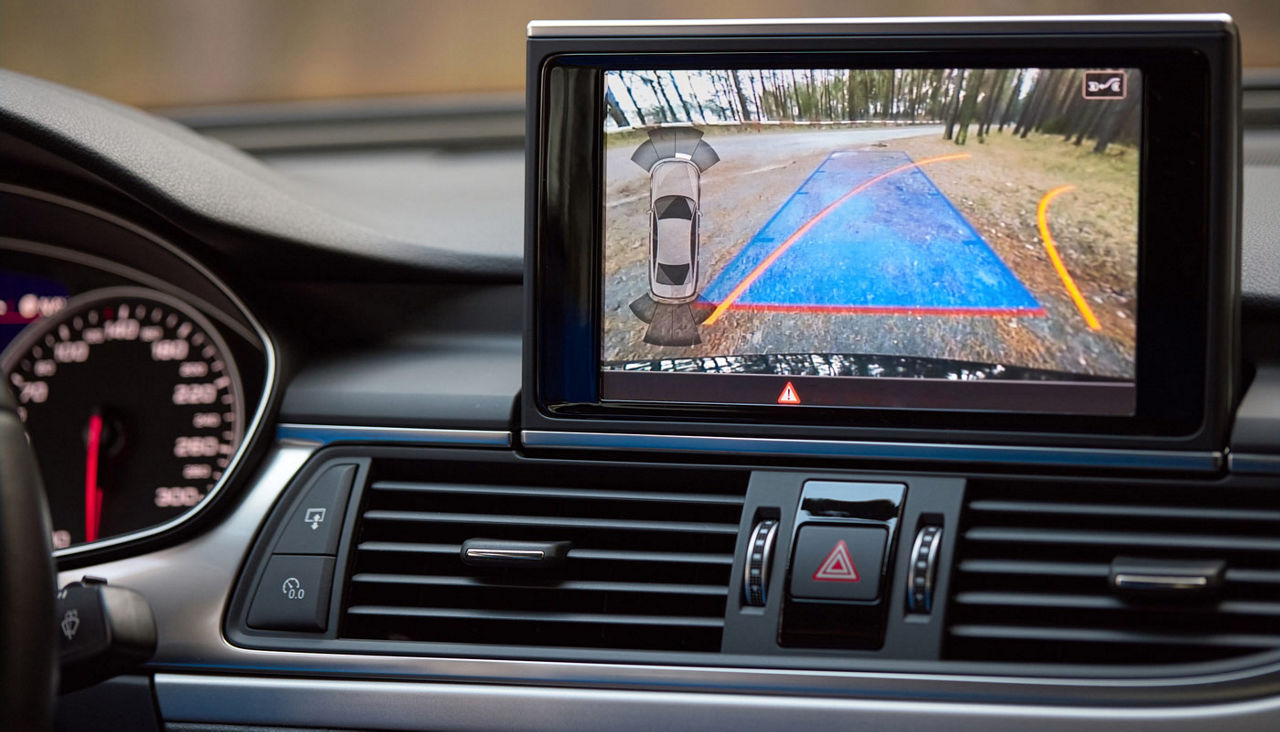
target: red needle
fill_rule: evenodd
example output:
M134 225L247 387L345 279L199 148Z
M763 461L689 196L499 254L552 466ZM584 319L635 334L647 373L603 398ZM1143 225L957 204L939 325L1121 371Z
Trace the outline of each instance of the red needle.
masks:
M102 500L102 492L98 484L98 470L100 446L103 427L102 415L92 414L89 419L87 439L85 490L85 541L96 541L98 537Z

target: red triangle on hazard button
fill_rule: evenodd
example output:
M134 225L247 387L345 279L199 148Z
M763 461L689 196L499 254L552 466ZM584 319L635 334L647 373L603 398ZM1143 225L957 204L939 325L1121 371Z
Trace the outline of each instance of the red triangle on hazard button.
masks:
M801 404L801 401L792 383L788 381L777 400L778 404Z
M860 578L850 555L848 547L844 540L839 540L835 546L823 561L812 577L813 581L830 582L858 582Z

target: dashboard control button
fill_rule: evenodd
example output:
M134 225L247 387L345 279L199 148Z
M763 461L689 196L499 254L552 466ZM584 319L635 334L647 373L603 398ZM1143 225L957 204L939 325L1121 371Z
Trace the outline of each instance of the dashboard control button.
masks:
M869 526L840 526L809 525L802 527L798 536L791 568L790 592L793 598L804 599L856 601L874 601L879 595L880 576L888 532L884 528Z
M767 593L770 580L772 557L775 545L779 522L773 518L759 521L754 527L749 538L744 566L744 574L743 583L745 604L751 606L763 606L767 604Z
M316 554L335 555L337 549L346 506L356 473L356 466L349 464L331 466L314 478L304 493L303 499L295 508L283 527L275 549L276 554Z
M942 527L931 525L922 527L916 536L911 553L907 578L907 586L906 607L909 612L919 614L927 614L931 612L939 549L942 535Z
M335 561L333 557L315 556L274 555L270 559L253 599L247 623L252 628L266 630L321 631L326 630L332 578Z

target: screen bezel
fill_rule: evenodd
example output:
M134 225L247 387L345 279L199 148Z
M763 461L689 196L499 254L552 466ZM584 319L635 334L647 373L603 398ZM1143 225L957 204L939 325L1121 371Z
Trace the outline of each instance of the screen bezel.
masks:
M747 424L877 433L960 429L1012 437L1076 433L1085 439L1138 436L1186 441L1217 431L1230 398L1234 327L1232 318L1234 245L1223 166L1210 165L1211 155L1225 155L1219 69L1202 49L1216 36L1205 34L1128 36L1102 33L1058 34L1039 36L938 36L858 38L855 51L849 38L646 38L562 40L540 57L530 43L531 64L537 57L538 110L531 126L540 135L532 162L537 165L529 264L532 277L530 385L536 389L531 404L541 418L698 424L721 423L729 433ZM1001 68L1042 67L1139 68L1143 74L1143 133L1140 170L1137 397L1133 416L1098 416L911 408L771 406L601 402L599 388L603 175L602 74L604 69L727 68L850 68Z

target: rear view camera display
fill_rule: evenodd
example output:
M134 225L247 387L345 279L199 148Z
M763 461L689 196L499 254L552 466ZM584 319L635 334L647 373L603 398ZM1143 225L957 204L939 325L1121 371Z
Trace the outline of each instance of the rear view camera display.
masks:
M1135 411L1139 172L1142 113L1141 73L1136 69L852 69L614 70L604 73L604 250L602 262L601 396L607 400L953 409L1125 415Z

